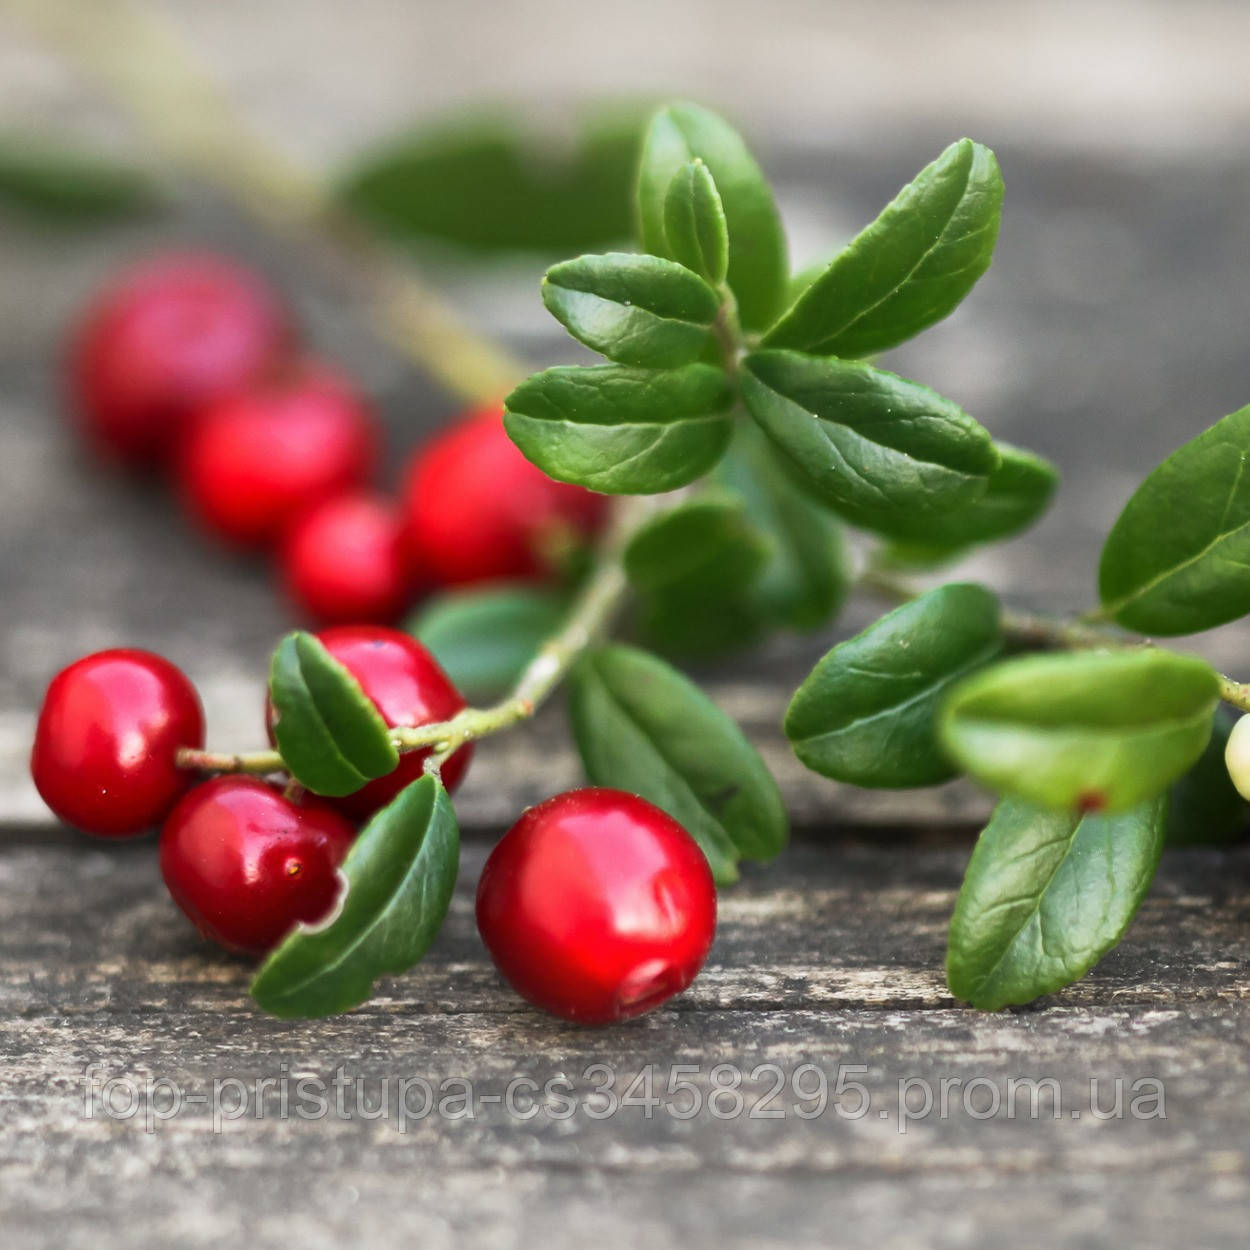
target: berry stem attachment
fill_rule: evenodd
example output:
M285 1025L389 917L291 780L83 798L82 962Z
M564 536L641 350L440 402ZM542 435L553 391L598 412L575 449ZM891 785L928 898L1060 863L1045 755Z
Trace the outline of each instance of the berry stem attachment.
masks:
M71 0L0 0L0 7L45 40L121 104L147 137L182 169L225 194L247 214L295 243L335 281L358 285L381 335L455 395L474 403L495 403L529 370L502 349L473 333L436 295L417 280L403 259L359 228L340 211L323 179L254 130L172 27L129 0L97 0L86 6Z

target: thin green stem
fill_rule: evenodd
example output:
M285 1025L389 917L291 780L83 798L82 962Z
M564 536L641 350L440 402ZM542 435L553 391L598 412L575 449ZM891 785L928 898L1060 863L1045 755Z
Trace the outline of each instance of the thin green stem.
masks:
M432 748L433 752L428 767L435 772L445 759L466 743L501 732L531 717L561 682L578 658L607 632L624 599L628 587L621 556L632 534L671 499L665 495L625 499L617 503L613 522L602 544L595 570L578 592L559 630L543 643L506 698L486 708L467 708L445 722L391 729L389 739L400 753ZM276 774L285 769L281 755L274 750L237 754L215 753L184 748L178 752L177 763L181 768L220 773Z

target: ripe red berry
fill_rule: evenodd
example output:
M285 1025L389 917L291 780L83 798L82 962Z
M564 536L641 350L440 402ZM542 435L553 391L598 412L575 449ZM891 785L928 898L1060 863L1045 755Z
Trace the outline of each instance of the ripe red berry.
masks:
M31 773L40 795L59 818L91 834L114 837L136 834L160 822L189 784L192 777L174 763L178 747L201 748L204 737L203 714L197 693L183 672L161 657L142 650L113 649L86 656L60 672L49 685L39 716L31 759Z
M338 813L318 800L291 801L272 785L252 777L224 776L211 779L184 797L165 822L160 841L160 868L173 899L203 935L233 950L259 955L273 948L300 921L315 923L327 917L340 892L337 871L355 837L355 829Z
M360 491L325 501L296 521L287 536L282 554L282 575L288 594L303 611L317 621L327 623L364 622L388 623L396 619L410 601L415 582L398 505L380 495Z
M641 798L612 789L590 788L563 793L527 810L491 852L479 882L476 910L479 931L498 970L520 995L564 1019L593 1025L642 1015L688 987L705 962L716 930L716 891L707 861L692 837L671 817Z
M178 445L193 414L203 405L244 386L274 367L288 352L292 335L287 317L273 295L255 275L228 260L206 255L173 255L132 269L99 294L85 315L71 349L71 383L76 416L94 444L129 463L150 463L162 459Z
M260 545L278 540L297 516L314 505L359 485L367 477L375 459L376 437L372 420L362 401L344 380L322 366L304 364L203 409L186 443L178 468L182 489L191 510L210 530L239 545Z
M445 721L464 708L466 702L426 648L409 635L393 629L365 625L332 627L316 635L330 653L352 674L390 727L413 727ZM392 773L372 781L354 794L329 801L352 818L361 822L392 800L405 786L421 777L428 749L401 754L399 766ZM449 792L458 786L473 756L472 743L459 748L442 766L442 780ZM271 738L273 711L268 711Z
M405 489L406 520L414 555L433 581L445 585L497 579L542 579L555 571L561 554L597 532L606 516L607 497L550 478L524 457L507 436L499 408L469 414L419 448L409 464Z

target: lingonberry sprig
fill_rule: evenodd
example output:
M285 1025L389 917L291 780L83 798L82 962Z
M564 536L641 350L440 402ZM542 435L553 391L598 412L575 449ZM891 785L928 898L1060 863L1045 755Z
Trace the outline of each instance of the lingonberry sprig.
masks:
M950 145L827 265L793 276L773 193L743 141L723 119L692 104L672 104L653 115L642 138L635 203L640 251L581 255L548 270L541 298L570 334L609 363L549 368L520 382L504 402L504 429L527 461L564 486L622 497L572 599L553 589L548 601L472 586L415 620L414 633L446 640L446 657L503 645L512 689L501 701L445 712L424 701L439 675L425 671L399 714L329 635L291 634L277 646L270 675L272 751L208 755L191 736L151 738L161 768L287 775L297 786L369 819L339 867L345 885L324 917L293 910L298 890L272 891L272 915L294 920L252 986L258 1003L282 1015L319 1015L363 1002L378 976L403 971L424 955L446 912L458 860L450 774L474 740L522 722L561 684L567 684L571 727L593 789L539 807L500 844L527 880L601 834L609 862L624 865L658 839L681 861L683 938L666 951L632 949L571 926L550 946L549 912L483 879L479 924L506 976L529 998L574 1019L619 1019L683 987L705 955L710 920L696 877L732 883L742 859L768 860L784 846L788 824L775 781L737 727L657 651L707 653L743 646L777 629L827 626L853 585L844 531L859 529L872 552L860 581L901 601L865 631L832 647L793 695L784 729L802 763L839 783L888 788L929 786L966 774L1004 796L975 848L951 925L946 974L954 995L987 1010L1026 1001L1082 977L1122 936L1152 879L1164 841L1227 836L1245 829L1246 748L1218 704L1250 709L1248 687L1156 639L1200 632L1250 613L1250 483L1243 482L1250 408L1234 413L1167 458L1130 499L1103 547L1096 608L1070 621L1006 609L988 587L961 581L913 592L899 571L940 569L975 546L1022 532L1049 506L1058 473L1039 456L997 440L952 400L867 362L949 315L991 264L1004 187L993 153L967 138ZM416 356L465 393L496 385L498 359L422 319L430 305L389 268L323 187L279 162L263 171L252 139L215 99L196 129L160 118L165 148L266 218L349 250L380 294L382 317ZM107 51L58 31L135 102L177 107L189 67L167 47L150 82L128 83ZM577 883L611 913L617 881L591 873ZM600 956L593 975L563 957L581 940ZM128 35L152 51L155 34L122 5ZM239 778L229 789L275 806L264 782ZM97 738L111 769L124 717ZM513 965L513 932L542 958ZM192 900L193 853L174 892ZM607 641L617 620L644 648ZM298 881L306 864L297 854L276 867ZM380 649L420 647L377 635Z

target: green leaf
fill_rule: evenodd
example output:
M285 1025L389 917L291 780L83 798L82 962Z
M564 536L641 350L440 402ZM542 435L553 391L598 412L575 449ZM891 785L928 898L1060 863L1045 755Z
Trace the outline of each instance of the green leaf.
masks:
M567 607L567 596L561 592L522 585L500 585L446 592L428 600L406 628L433 653L455 686L470 700L499 696L511 687L543 643L559 628Z
M624 567L631 582L642 591L662 591L677 585L695 591L741 586L753 579L770 551L765 540L750 526L742 501L724 493L709 491L649 520L635 532L624 553Z
M166 199L158 183L142 170L81 151L38 145L19 135L0 135L0 204L44 220L83 224L94 221L121 219L148 212L160 206Z
M1250 614L1250 476L1244 472L1250 455L1250 405L1224 418L1172 454L1145 479L1124 509L1104 545L1099 572L1099 592L1105 611L1125 627L1152 635L1177 635L1202 631Z
M743 423L737 429L728 453L716 470L720 480L743 498L751 522L769 541L770 551L762 572L752 582L748 596L766 620L801 631L819 628L836 616L850 585L850 562L840 521L796 485L793 475L782 465L768 440L755 424Z
M733 403L733 392L723 371L709 365L693 364L675 370L646 370L623 366L557 367L531 376L505 399L505 426L522 453L551 477L607 493L622 494L658 493L684 485L705 473L722 455L731 434L731 422L723 415Z
M947 981L954 995L985 1011L1025 1003L1079 980L1123 937L1152 881L1162 850L1167 799L1159 797L1115 815L1084 815L1054 811L1016 799L1002 800L976 844L952 919L947 958Z
M1216 675L1203 660L1164 651L1144 649L1032 656L999 664L959 685L947 701L939 725L943 745L961 767L991 787L1054 807L1086 811L1127 809L1162 792L1199 758L1209 738L1218 695Z
M1004 183L992 151L965 138L951 145L898 194L872 225L859 234L803 293L765 337L765 345L797 349L819 355L862 357L898 344L950 314L990 265L999 226Z
M570 707L573 729L588 777L593 783L634 792L667 812L689 831L706 853L718 883L736 880L737 858L770 859L784 846L788 833L786 813L777 786L763 762L737 726L690 681L658 658L627 646L609 646L589 654L576 668L570 682Z
M1237 718L1228 708L1220 706L1214 718L1210 740L1199 759L1171 788L1166 833L1167 845L1188 845L1221 844L1242 839L1250 828L1250 807L1233 786L1225 760L1225 750L1231 730Z
M698 361L715 343L713 328L720 306L719 297L703 279L679 263L647 255L613 253L580 257L557 265L547 271L541 293L547 309L582 343L623 364L666 368Z
M676 103L660 110L651 121L644 138L638 181L639 222L643 249L658 256L674 256L666 231L666 200L675 175L694 159L701 159L711 173L723 206L729 242L727 280L737 299L743 329L760 331L772 323L780 309L788 278L785 237L769 185L739 135L721 117L690 103Z
M634 229L631 201L644 118L627 110L588 119L570 145L554 141L549 131L527 131L507 114L460 120L401 138L368 155L345 179L337 191L342 204L383 233L402 242L442 241L485 254L525 251L554 255L600 248L629 239Z
M714 285L724 283L727 277L729 240L724 208L712 174L702 160L696 158L677 171L669 186L664 203L664 227L668 250L673 258Z
M396 749L389 739L387 723L350 673L310 634L297 630L283 638L272 657L269 690L274 712L273 731L276 744L291 775L306 788L320 795L339 796L354 793L370 780L393 772L400 760Z
M951 559L970 546L1008 538L1032 525L1048 507L1058 483L1058 472L1051 463L1032 453L1003 442L995 442L1001 462L990 474L985 493L967 505L934 517L912 527L913 532L891 548L891 556L897 563L926 565ZM895 532L900 535L908 528L905 518Z
M344 1012L368 1000L377 977L405 972L425 956L447 914L459 867L459 833L454 811L445 789L429 775L411 783L364 827L340 868L345 890L333 917L317 926L299 925L268 958L251 984L251 995L265 1012L285 1018L319 1017Z
M702 660L744 651L757 644L768 633L768 621L750 593L750 586L691 589L676 585L643 597L638 610L637 626L640 637L650 647L668 656Z
M890 535L913 533L918 524L970 503L984 493L1000 458L988 433L957 406L926 387L860 363L780 351L762 351L748 356L741 377L742 395L752 416L818 496L852 523Z
M819 662L794 695L785 718L785 731L798 758L809 768L835 780L866 787L893 788L933 785L957 774L936 739L935 720L941 700L954 683L991 661L1002 649L999 602L991 592L975 584L951 584L928 592L889 613L856 637L837 645Z

